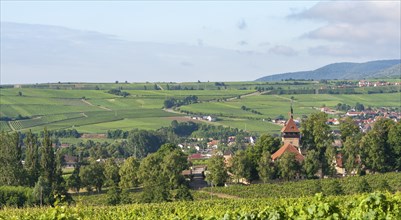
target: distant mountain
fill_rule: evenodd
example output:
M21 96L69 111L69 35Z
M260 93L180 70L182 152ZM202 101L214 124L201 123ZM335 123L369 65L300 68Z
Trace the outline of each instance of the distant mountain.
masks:
M280 81L286 79L312 79L316 80L325 79L353 79L374 78L378 78L399 77L400 75L401 60L380 60L376 61L372 61L363 63L353 63L347 62L330 64L312 71L305 71L285 73L272 75L263 77L256 80L257 81Z

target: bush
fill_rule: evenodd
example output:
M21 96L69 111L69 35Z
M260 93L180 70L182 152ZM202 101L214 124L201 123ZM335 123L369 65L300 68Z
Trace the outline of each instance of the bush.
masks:
M1 186L0 189L0 208L6 206L21 207L34 204L33 191L31 188L18 186Z

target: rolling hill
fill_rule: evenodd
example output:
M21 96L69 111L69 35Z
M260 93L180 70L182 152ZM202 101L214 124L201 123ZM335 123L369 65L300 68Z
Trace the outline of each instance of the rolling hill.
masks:
M380 60L376 61L372 61L363 63L353 63L347 62L330 64L317 69L312 71L305 71L276 74L268 76L263 77L256 80L257 81L278 81L286 79L312 79L316 80L325 79L353 79L376 78L388 78L393 77L397 78L401 76L400 75L401 60Z

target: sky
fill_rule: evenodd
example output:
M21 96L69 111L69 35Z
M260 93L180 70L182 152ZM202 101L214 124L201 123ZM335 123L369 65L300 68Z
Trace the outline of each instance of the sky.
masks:
M1 50L1 83L15 83L23 77L26 83L38 82L57 81L57 75L61 80L80 81L79 74L66 77L60 64L52 61L38 60L40 56L29 58L23 50L17 51L11 43L15 43L15 29L3 28L6 22L11 23L37 25L50 25L46 34L50 39L56 30L50 27L68 28L77 32L96 33L110 39L117 39L127 43L136 43L168 45L176 45L171 51L166 50L151 49L155 55L148 58L159 57L161 69L148 66L143 61L140 66L143 73L132 77L121 67L131 68L128 63L112 62L113 57L106 57L112 67L118 65L120 69L116 69L115 76L121 80L126 79L130 81L195 81L199 79L214 81L222 80L227 81L253 80L266 75L292 71L311 70L335 62L362 62L379 59L400 59L401 55L400 41L401 37L400 1L13 1L1 0L1 29L2 47L8 47ZM91 69L82 64L76 64L74 71L85 68L86 80L90 80L93 76L106 73L96 69ZM212 54L229 57L218 64L211 63L207 68L207 59ZM27 39L33 37L33 32L26 31L24 44L35 44ZM119 56L132 56L133 61L138 61L131 52L124 51ZM188 69L173 68L169 61L178 63ZM248 61L241 66L230 65L230 62L243 62ZM205 55L192 55L199 52L199 48L203 48ZM47 50L42 48L31 52L36 54ZM120 47L115 46L109 51L122 51ZM91 53L89 61L96 60L97 56ZM108 81L113 79L100 76L99 80ZM200 70L210 72L210 75L204 74L205 78ZM174 56L178 61L165 60ZM249 54L235 57L235 53ZM160 51L163 51L164 58L160 58ZM18 32L23 32L21 28L30 29L20 26ZM72 59L63 55L62 59ZM100 58L99 65L105 63ZM189 70L190 66L199 70ZM38 72L46 72L42 77ZM186 51L177 55L179 50ZM19 57L26 57L18 62ZM35 66L30 66L35 59ZM41 26L30 26L35 29ZM195 50L187 49L194 46Z

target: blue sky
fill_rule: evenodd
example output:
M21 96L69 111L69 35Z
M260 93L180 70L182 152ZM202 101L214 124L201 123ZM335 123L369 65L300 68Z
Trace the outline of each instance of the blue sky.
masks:
M131 42L144 42L224 49L236 52L257 54L256 60L267 60L271 63L266 67L255 61L255 66L261 67L249 75L256 77L283 72L314 69L326 64L345 61L360 62L378 59L400 59L400 1L232 1L176 1L13 1L1 1L1 22L48 25L68 28L79 31L92 31L114 36L118 39ZM11 82L16 80L9 77L4 77L4 74L14 74L15 69L3 67L2 72L2 81ZM219 68L215 78L209 77L213 81L225 79L230 70L225 73L224 66ZM151 71L144 67L144 71L149 71L148 78L138 78L138 80L158 81L157 70ZM252 80L239 75L232 78L236 80ZM3 50L2 57L6 57L11 52ZM178 76L171 81L179 81L183 77ZM8 30L2 28L2 37ZM244 68L245 73L253 70ZM188 78L190 82L198 78ZM75 81L80 79L65 79ZM2 44L9 43L5 40Z

